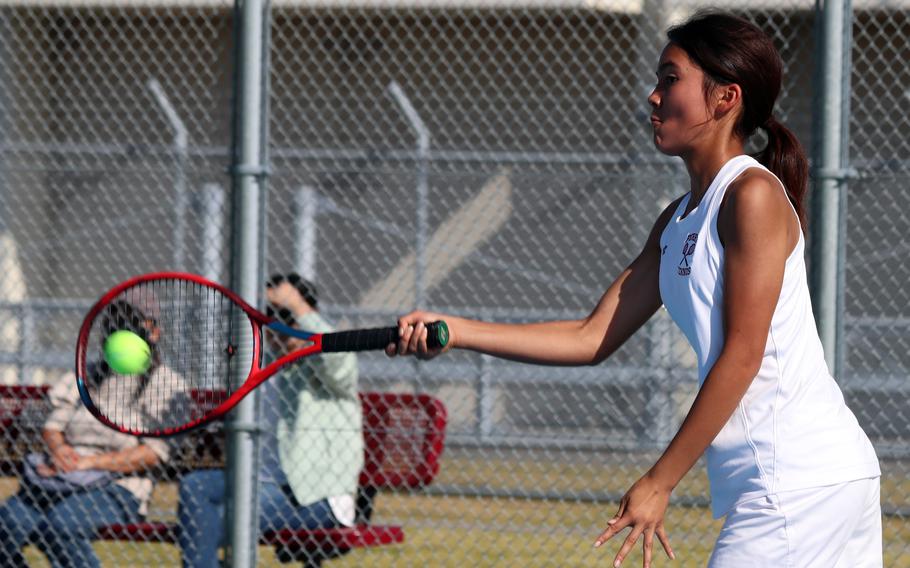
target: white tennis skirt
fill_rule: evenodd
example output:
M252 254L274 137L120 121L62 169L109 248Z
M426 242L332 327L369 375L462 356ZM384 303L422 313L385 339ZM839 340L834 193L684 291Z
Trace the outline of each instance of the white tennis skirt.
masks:
M883 567L882 548L882 519L880 503L880 478L876 477L827 486L779 493L739 504L727 514L708 565L712 568L878 568Z

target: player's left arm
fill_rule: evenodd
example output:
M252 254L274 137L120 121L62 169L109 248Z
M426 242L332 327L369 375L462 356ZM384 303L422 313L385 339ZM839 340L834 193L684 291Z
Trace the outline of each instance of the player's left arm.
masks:
M799 225L777 180L761 170L750 170L730 186L719 214L718 229L724 248L724 294L723 317L725 340L722 351L707 377L681 427L660 459L629 491L621 502L619 511L596 543L601 543L626 527L631 526L632 530L616 557L621 562L641 535L645 537L646 556L650 556L650 541L655 534L664 542L663 518L671 492L712 442L738 406L760 367L772 318L782 286L786 261L798 237Z

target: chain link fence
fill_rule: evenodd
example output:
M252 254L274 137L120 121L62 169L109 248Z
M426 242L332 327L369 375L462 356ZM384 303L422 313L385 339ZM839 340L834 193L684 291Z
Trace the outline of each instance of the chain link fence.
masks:
M338 328L387 325L414 307L510 322L583 317L642 244L658 212L688 186L681 162L663 157L651 147L647 102L665 29L704 4L655 0L583 0L342 2L274 0L270 8L266 272L296 271L319 285L321 313ZM235 17L228 0L81 1L0 2L0 381L6 385L55 385L70 380L75 337L83 314L102 291L133 274L186 269L226 283L231 269L230 178ZM612 561L612 551L590 549L621 494L652 464L683 418L697 387L694 355L664 312L659 313L609 361L595 368L557 369L515 364L459 352L424 364L367 353L358 357L360 392L426 393L444 403L448 418L440 471L426 488L380 491L372 503L372 525L403 527L405 543L365 548L325 563L340 566L588 566ZM848 163L857 175L847 183L843 369L838 378L850 405L878 449L884 473L885 566L910 566L910 418L907 413L910 331L907 251L910 157L907 139L910 69L895 63L910 60L910 5L902 0L853 2ZM222 466L222 431L217 427L173 443L166 458L139 475L155 482L143 521L157 530L94 538L94 550L104 565L180 565L175 541L179 481L189 470ZM785 62L785 84L777 112L811 150L817 96L818 18L814 2L781 0L731 6L773 36ZM707 509L707 479L699 464L676 489L667 524L680 566L704 566L719 526ZM12 389L3 399L2 496L17 495L21 465L27 453L43 450L44 392ZM38 531L23 551L36 566L56 549L48 531ZM257 563L276 566L287 553L263 544Z

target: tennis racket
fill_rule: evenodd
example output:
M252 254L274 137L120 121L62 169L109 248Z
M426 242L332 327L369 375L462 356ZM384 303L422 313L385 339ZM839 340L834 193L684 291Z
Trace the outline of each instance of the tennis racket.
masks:
M287 365L316 354L384 349L399 339L397 327L352 330L321 334L297 329L258 311L225 287L196 275L168 272L137 276L112 288L89 310L80 329L76 352L76 377L80 396L87 409L101 422L118 431L136 436L163 437L187 431L222 417L254 389ZM112 332L125 329L138 334L151 346L151 367L141 375L123 375L113 372L104 360L103 343ZM264 366L263 349L266 341L282 336L307 341L305 345L282 356ZM443 348L448 343L448 328L443 321L428 325L428 347Z

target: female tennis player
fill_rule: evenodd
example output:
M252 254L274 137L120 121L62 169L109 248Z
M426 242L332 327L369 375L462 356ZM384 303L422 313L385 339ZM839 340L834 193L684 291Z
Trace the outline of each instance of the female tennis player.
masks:
M693 347L698 358L699 392L679 430L658 461L628 490L595 547L630 527L613 564L619 566L640 537L643 541L644 566L651 566L653 539L657 538L670 558L675 557L663 524L671 491L705 452L715 517L726 517L708 565L713 568L788 566L801 567L881 567L882 559L879 466L874 449L846 404L826 365L811 308L804 261L804 201L807 183L807 160L795 136L771 114L781 86L781 60L769 37L749 22L721 13L701 13L670 31L657 66L657 83L649 98L654 143L661 152L682 158L690 177L689 191L672 202L658 217L641 253L612 283L589 316L581 320L512 325L473 321L448 315L415 312L400 318L401 343L387 347L387 354L435 356L424 344L424 323L444 319L452 335L446 349L463 348L524 362L560 365L593 365L609 357L664 304ZM767 146L755 159L744 152L745 141L759 128L767 134Z

